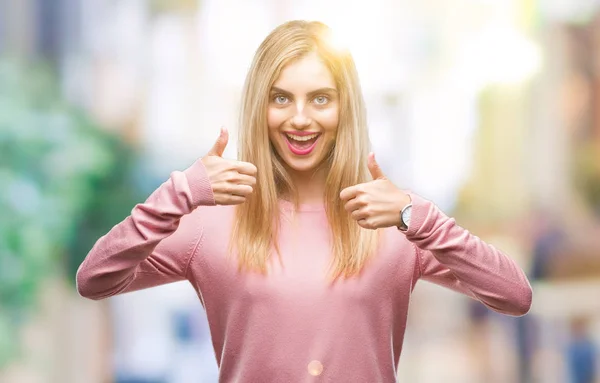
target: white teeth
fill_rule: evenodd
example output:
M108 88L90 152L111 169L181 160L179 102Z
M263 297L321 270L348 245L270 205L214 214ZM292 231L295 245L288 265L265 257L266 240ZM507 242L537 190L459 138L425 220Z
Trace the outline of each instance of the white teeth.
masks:
M306 136L299 136L287 133L286 134L287 136L292 139L296 141L307 141L312 139L318 136L318 134L319 133Z

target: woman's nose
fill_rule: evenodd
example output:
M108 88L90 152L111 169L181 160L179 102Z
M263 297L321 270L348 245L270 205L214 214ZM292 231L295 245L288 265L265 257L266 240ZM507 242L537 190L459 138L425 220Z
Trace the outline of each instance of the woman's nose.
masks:
M295 108L295 112L290 121L292 126L299 128L304 128L310 125L311 121L310 117L306 115L306 111L305 110L304 105L299 105Z

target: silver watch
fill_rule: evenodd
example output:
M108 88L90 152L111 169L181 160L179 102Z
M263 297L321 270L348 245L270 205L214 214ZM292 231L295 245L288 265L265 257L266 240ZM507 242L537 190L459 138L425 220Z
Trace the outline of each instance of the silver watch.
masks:
M399 230L403 231L407 231L410 224L412 208L412 203L409 203L404 207L400 213L400 222Z

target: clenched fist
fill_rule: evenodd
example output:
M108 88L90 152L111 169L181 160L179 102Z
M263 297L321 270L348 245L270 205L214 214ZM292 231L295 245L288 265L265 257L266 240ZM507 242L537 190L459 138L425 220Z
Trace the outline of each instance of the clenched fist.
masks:
M220 134L216 142L210 151L201 160L206 169L211 185L215 201L217 205L232 205L244 203L246 199L253 191L253 187L256 183L257 168L253 164L246 162L224 159L222 155L228 142L228 133L225 128L221 128Z

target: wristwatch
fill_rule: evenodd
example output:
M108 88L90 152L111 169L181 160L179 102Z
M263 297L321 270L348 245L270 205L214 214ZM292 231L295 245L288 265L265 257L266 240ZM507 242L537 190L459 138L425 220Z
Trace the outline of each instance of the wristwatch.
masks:
M400 215L400 224L398 227L399 230L404 232L407 231L410 224L412 208L412 203L409 203L401 210Z

